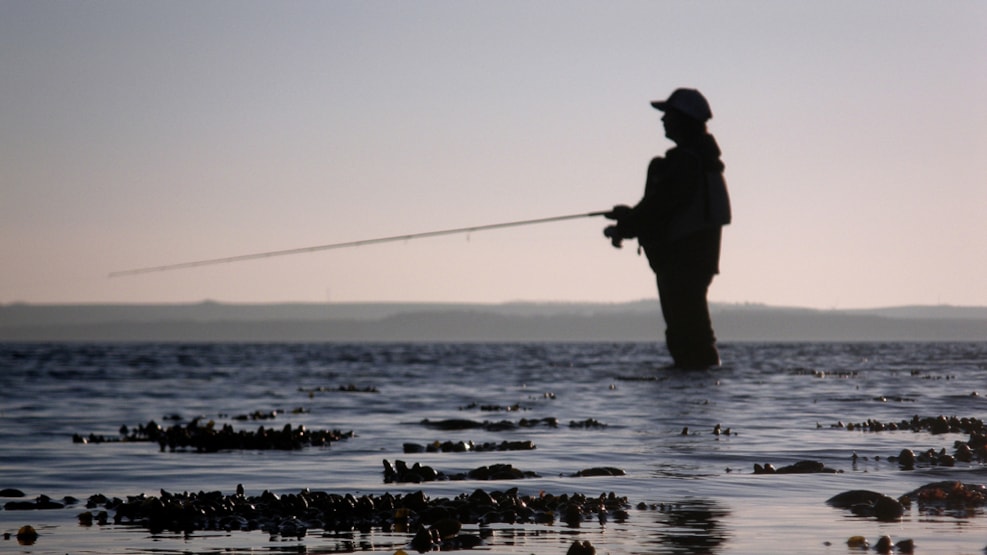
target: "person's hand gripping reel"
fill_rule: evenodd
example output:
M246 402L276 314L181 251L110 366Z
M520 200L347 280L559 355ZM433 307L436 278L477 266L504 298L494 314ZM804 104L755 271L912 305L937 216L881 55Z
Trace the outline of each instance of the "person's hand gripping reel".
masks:
M616 205L611 211L604 214L607 219L616 220L617 224L606 227L603 231L605 237L609 238L614 248L622 248L622 242L623 238L618 229L621 219L626 218L631 212L631 207L624 205Z

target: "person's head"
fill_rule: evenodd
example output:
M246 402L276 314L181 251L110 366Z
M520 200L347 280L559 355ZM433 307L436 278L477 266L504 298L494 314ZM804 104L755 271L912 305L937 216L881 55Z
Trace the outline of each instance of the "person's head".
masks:
M713 115L706 99L700 92L694 89L680 88L674 91L667 100L651 102L652 106L664 113L662 120L664 125L666 137L673 141L677 142L706 133L706 123Z

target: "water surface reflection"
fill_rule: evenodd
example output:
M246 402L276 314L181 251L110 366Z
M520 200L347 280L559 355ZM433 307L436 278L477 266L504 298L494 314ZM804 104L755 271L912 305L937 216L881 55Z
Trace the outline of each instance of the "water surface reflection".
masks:
M635 553L648 554L679 554L700 555L717 553L730 536L729 532L722 520L731 513L716 501L708 499L688 499L678 503L661 505L652 514L658 526L650 531L645 540L647 550Z

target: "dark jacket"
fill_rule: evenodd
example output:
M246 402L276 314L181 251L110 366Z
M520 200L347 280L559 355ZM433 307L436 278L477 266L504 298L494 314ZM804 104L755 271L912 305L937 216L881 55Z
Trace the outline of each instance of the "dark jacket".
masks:
M619 234L625 238L637 238L656 273L682 270L713 274L719 273L721 228L731 220L729 202L722 174L724 168L715 139L710 134L703 134L694 141L679 144L666 152L665 157L655 157L649 165L644 196L617 225Z

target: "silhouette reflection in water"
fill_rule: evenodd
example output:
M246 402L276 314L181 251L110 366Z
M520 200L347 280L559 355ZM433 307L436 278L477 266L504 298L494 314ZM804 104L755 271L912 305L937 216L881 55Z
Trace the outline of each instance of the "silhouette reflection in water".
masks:
M655 549L645 551L644 553L679 554L701 555L717 553L718 549L729 539L729 534L722 521L730 512L712 500L695 499L665 505L654 513L658 526L649 534L648 543L655 545Z

